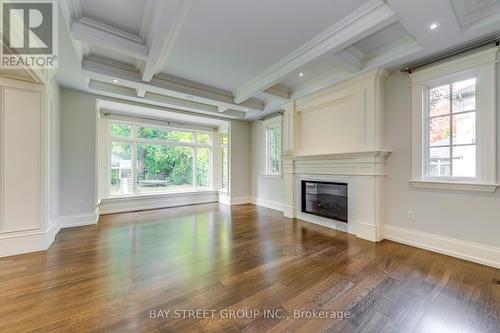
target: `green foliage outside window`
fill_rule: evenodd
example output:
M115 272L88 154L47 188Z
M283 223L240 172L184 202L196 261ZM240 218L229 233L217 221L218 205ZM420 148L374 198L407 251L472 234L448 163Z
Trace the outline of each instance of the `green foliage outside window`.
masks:
M279 129L278 127L274 127L269 129L269 141L270 157L270 161L271 165L270 166L271 172L275 173L279 173L280 171L280 134Z

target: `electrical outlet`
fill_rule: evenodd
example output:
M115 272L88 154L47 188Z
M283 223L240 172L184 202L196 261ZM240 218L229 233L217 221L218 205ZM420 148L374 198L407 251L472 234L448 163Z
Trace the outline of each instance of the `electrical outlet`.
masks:
M416 215L414 211L408 211L408 220L411 221L415 221L416 219Z

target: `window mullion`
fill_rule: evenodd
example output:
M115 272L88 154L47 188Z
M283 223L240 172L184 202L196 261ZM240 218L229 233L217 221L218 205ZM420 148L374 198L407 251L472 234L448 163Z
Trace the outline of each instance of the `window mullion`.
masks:
M453 94L452 88L452 84L450 84L449 87L449 105L450 125L450 136L449 141L450 147L449 145L450 167L450 177L453 177L453 112L452 108L453 98L452 94Z
M136 138L137 134L136 131L136 127L135 125L131 125L132 135L132 143L131 141L132 147L132 154L131 159L132 159L131 163L132 181L132 193L135 195L137 191L136 190L137 168L136 164L137 158L137 145Z
M193 158L193 168L192 166L193 173L192 178L194 190L198 188L197 181L197 176L196 178L197 170L197 151L196 147L193 147L193 154L192 152Z

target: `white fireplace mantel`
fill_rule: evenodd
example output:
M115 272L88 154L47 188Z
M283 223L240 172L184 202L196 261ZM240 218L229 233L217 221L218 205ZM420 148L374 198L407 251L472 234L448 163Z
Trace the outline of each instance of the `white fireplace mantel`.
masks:
M386 159L391 152L384 150L384 81L388 74L386 70L379 68L283 105L283 147L284 213L287 217L300 219L355 234L359 237L372 241L378 241L382 239L384 184ZM301 207L301 182L305 180L348 183L348 223L331 220L302 212Z
M289 156L283 157L284 169L285 202L284 215L290 218L296 218L354 234L361 238L373 241L380 241L382 237L383 205L382 201L386 159L390 153L389 151L362 151L356 152L320 155L296 156ZM320 217L302 212L301 205L301 184L302 180L309 180L333 182L342 182L348 184L348 223L342 222Z

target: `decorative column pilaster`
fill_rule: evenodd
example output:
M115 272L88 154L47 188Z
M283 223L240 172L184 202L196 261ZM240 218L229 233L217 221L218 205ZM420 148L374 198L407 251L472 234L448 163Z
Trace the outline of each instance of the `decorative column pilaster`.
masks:
M284 216L290 218L296 218L296 195L295 172L295 163L293 159L284 157L283 161L284 181L284 195L285 199L284 204Z

